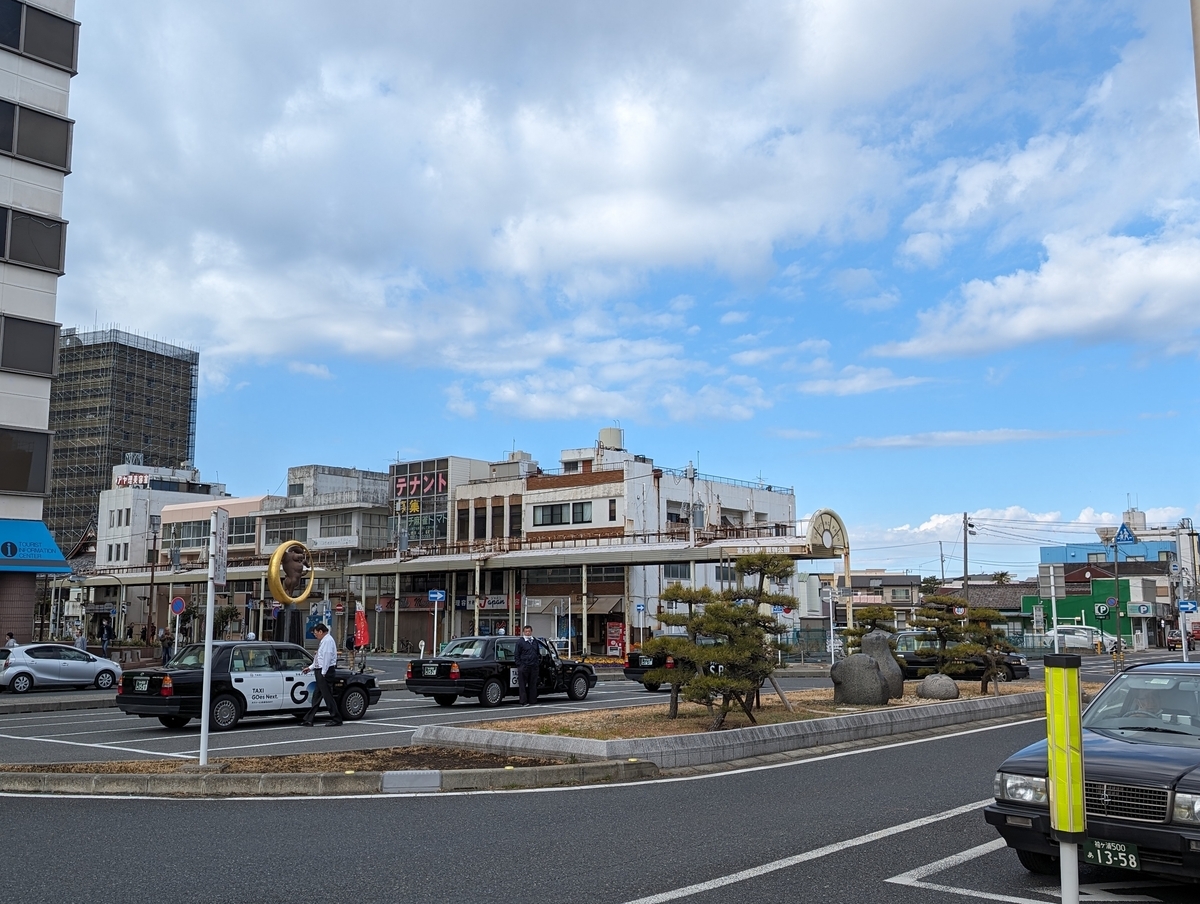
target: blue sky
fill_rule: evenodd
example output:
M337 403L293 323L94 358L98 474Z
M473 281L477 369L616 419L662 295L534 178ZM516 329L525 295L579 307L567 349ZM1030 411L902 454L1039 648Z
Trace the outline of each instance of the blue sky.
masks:
M939 539L958 571L961 512L972 511L982 527L972 559L982 569L1032 573L1038 543L1090 538L1132 499L1158 524L1200 515L1194 460L1200 280L1199 138L1187 2L666 3L244 4L80 0L80 73L73 82L74 171L67 181L68 259L58 311L64 325L113 325L200 349L202 366L197 465L240 495L278 490L289 464L321 463L383 469L394 459L451 453L493 459L520 447L545 464L619 421L631 448L673 467L695 459L709 473L795 486L799 512L832 507L848 522L858 566L937 572Z

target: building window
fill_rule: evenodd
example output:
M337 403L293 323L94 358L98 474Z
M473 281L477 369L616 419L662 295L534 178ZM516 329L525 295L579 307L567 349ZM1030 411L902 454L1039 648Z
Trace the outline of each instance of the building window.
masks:
M1102 563L1106 562L1106 553L1101 552L1099 553L1089 553L1087 559L1088 563Z
M0 316L0 369L43 376L55 376L58 353L58 339L59 329L57 324L4 316Z
M509 536L515 538L521 537L522 533L522 505L518 503L509 504Z
M5 256L10 261L62 274L64 222L41 217L15 210L1 210L0 222L6 223L7 250Z
M123 550L122 561L129 561L129 544L124 542L123 546Z
M475 515L474 520L474 535L475 539L486 539L487 523L487 510L485 506L477 506L474 510Z
M130 526L131 522L131 509L127 507L125 510L125 526Z
M307 541L308 518L302 516L267 519L265 536L265 546L275 546L289 540Z
M592 503L590 502L577 502L572 504L572 523L591 523L592 519Z
M68 20L51 14L35 7L28 7L17 0L0 0L0 44L20 53L31 56L74 73L76 65L77 35L78 25Z
M1172 553L1168 551L1159 551L1157 557L1158 561L1162 562L1171 561L1172 557Z
M0 491L21 494L45 495L48 490L50 447L50 434L10 428L0 427Z
M575 473L579 472L579 462L577 461L563 462L563 473Z
M320 519L320 534L321 538L332 537L347 537L352 535L353 515L350 511L323 515Z
M287 495L291 497L304 495L304 483L293 483L288 485Z
M388 516L384 514L363 513L362 518L362 528L360 534L360 546L364 548L373 549L389 545Z
M492 529L491 536L494 538L502 538L504 535L504 506L502 505L494 505L491 510Z
M71 139L71 121L4 101L0 101L0 151L66 171L70 169L68 165Z
M608 510L609 508L608 519L611 523L617 521L617 504L616 499L610 499L608 502Z
M110 529L114 527L115 523L114 514L115 516L115 510L109 510L108 515L108 525Z
M736 584L738 579L736 567L728 565L717 565L715 568L715 580L721 583L725 583Z
M469 509L464 508L458 510L456 539L460 542L466 542L469 538Z
M113 559L113 545L108 543L107 548L107 556L106 561L111 562Z
M209 519L186 522L171 522L163 525L163 540L164 548L202 548L207 546L209 541L210 527Z
M252 545L255 541L255 534L256 520L254 516L232 517L229 522L229 530L228 541L229 545Z
M493 595L504 595L504 573L501 571L491 571L486 573L488 576L489 594Z
M890 597L893 602L907 602L911 600L911 588L890 588Z
M533 509L534 519L534 526L557 525L569 523L569 504L535 505Z
M691 563L685 562L683 563L677 563L667 564L663 566L663 576L665 580L689 580L691 577Z

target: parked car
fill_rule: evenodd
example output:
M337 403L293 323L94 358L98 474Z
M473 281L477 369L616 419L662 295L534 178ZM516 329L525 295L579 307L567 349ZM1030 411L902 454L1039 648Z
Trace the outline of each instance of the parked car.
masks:
M1085 710L1082 724L1087 841L1080 845L1080 860L1193 881L1200 880L1200 663L1162 662L1130 667L1116 676ZM985 820L998 830L1024 867L1032 872L1058 876L1058 843L1051 838L1046 740L1020 750L1001 764L994 783L995 803L985 808Z
M453 641L436 657L409 661L405 685L410 692L433 698L439 706L452 706L459 696L477 698L481 706L498 706L505 696L518 694L516 645L521 639L515 636L485 637L461 637ZM584 700L598 679L593 666L560 657L554 646L542 638L537 638L542 655L539 673L538 696L565 692L571 700Z
M920 678L922 674L936 670L938 666L937 657L930 652L937 646L936 637L926 632L916 631L899 631L896 636L896 655L906 679ZM981 679L986 668L986 662L982 656L953 657L954 648L961 646L961 642L949 641L946 648L952 655L953 661L961 667L952 677L968 679ZM1001 679L1007 681L1029 678L1029 669L1026 656L1018 654L1004 654Z
M1178 629L1170 629L1167 633L1167 637L1166 642L1168 651L1173 651L1180 650L1182 646L1182 632Z
M1115 636L1094 627L1083 625L1060 625L1056 628L1052 628L1044 634L1043 645L1048 648L1053 648L1055 636L1059 638L1059 652L1068 653L1096 652L1097 644L1101 643L1103 652L1112 652L1115 648L1117 640Z
M213 643L210 727L216 731L232 729L242 718L286 714L300 720L310 708L316 677L302 671L312 663L312 656L297 644L229 641ZM125 673L118 687L117 706L125 713L159 720L166 728L179 729L202 715L204 644L188 644L163 667L132 669ZM360 720L381 695L373 676L336 669L331 687L344 720Z
M0 658L0 690L6 689L14 693L24 693L34 688L67 687L81 688L91 686L104 690L111 688L120 680L122 669L116 662L98 657L73 647L60 644L29 644L7 650L8 656Z

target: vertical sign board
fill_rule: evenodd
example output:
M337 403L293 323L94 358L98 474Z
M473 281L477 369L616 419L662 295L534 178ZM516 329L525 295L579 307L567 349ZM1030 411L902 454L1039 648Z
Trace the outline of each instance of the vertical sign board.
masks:
M1061 878L1064 904L1070 900L1078 901L1078 845L1086 840L1086 818L1084 800L1083 750L1079 670L1082 658L1072 654L1049 654L1044 657L1048 748L1048 789L1052 832L1060 846Z
M215 511L215 535L214 554L212 560L212 572L214 585L223 589L227 582L228 535L229 517L228 511L218 507Z

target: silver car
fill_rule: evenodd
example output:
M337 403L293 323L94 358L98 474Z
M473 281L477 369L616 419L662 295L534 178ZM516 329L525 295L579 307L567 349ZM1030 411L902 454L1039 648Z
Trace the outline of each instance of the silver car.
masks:
M103 690L111 689L121 680L122 668L111 660L100 658L73 647L59 644L29 644L12 649L0 665L0 690L6 689L14 693L25 693L32 688L67 687L83 687L91 685Z

